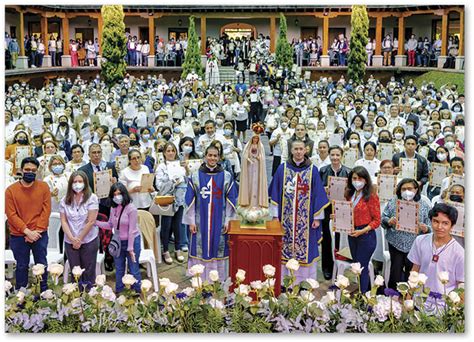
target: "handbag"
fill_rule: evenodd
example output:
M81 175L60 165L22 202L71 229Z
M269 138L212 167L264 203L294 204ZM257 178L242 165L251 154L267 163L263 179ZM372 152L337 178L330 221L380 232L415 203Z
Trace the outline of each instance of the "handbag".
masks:
M124 207L122 207L117 226L117 232L114 233L108 247L109 254L114 257L119 257L121 252L121 242L119 234L120 221L124 210Z

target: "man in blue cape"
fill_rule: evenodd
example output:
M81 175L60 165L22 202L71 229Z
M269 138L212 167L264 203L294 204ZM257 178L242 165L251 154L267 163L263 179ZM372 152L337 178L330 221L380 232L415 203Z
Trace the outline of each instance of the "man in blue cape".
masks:
M218 270L221 281L228 277L228 263L229 253L227 232L229 228L229 221L235 218L235 205L237 201L238 189L229 172L225 171L218 163L219 157L219 150L211 144L205 151L205 161L197 172L190 177L185 198L186 206L182 223L190 225L191 237L188 264L188 269L197 264L205 265L205 272L201 275L203 280L209 280L209 271Z
M296 139L291 146L291 158L279 166L273 178L269 188L269 195L271 199L271 205L270 210L273 217L281 222L284 232L282 250L282 278L289 273L285 265L289 259L295 259L300 263L300 267L295 273L297 283L307 279L317 279L317 261L319 257L318 246L322 237L320 222L324 217L324 208L330 204L325 191L317 168L305 155L305 142Z

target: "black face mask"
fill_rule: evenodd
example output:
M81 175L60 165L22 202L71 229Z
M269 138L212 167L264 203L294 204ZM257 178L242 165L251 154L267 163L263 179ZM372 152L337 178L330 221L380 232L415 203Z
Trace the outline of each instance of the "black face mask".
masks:
M162 136L164 137L163 138L168 141L171 137L171 135L170 134L166 134Z
M461 203L463 202L463 200L462 196L453 194L451 194L449 198L451 201Z
M429 143L425 140L419 140L420 147L421 146L425 146Z
M44 118L44 123L47 124L51 124L52 122L52 118Z
M380 141L378 142L383 143L391 143L391 140L388 138L382 138L378 140Z
M465 124L465 123L464 119L458 119L460 120L456 120L455 123L456 126L464 126Z
M26 145L28 144L28 140L26 139L17 139L17 143L21 145Z
M59 125L61 127L67 127L68 125L68 123L66 122L60 122Z

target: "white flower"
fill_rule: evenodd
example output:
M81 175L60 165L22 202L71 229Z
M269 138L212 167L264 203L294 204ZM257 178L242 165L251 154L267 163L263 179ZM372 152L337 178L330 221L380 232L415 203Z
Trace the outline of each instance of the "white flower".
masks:
M211 298L209 302L210 306L216 309L222 310L224 309L224 305L221 301L214 298Z
M361 274L364 267L361 267L361 265L358 261L357 263L352 263L351 266L351 272L355 274L355 275L359 275Z
M205 266L201 264L195 264L197 265L193 265L189 270L189 273L193 276L200 275L204 272Z
M121 305L123 305L126 301L127 300L125 296L124 295L120 295L117 299L117 302Z
M454 291L451 291L448 295L448 296L453 303L456 304L460 302L461 300L461 299L458 294Z
M198 288L202 286L202 281L201 277L195 277L191 278L191 284L193 288Z
M32 267L32 272L34 276L40 276L44 274L45 270L45 265L41 264L37 264Z
M371 299L372 297L371 291L367 291L365 294L365 295L367 299Z
M348 290L344 289L342 291L342 295L348 298L350 298L350 292Z
M104 286L106 281L106 275L102 274L98 275L97 275L95 280L95 284L98 286Z
M47 290L41 293L40 297L46 300L53 299L55 297L54 292L50 289Z
M75 278L77 278L81 277L82 273L86 270L84 269L79 266L74 266L72 270L72 273Z
M384 282L384 278L381 275L377 275L374 281L374 285L375 285L379 287L383 286Z
M122 277L122 281L125 286L131 286L137 282L136 278L132 275L128 274L126 274Z
M178 284L176 284L172 282L171 282L166 286L165 291L165 293L169 295L173 293L175 293L178 288Z
M267 277L274 277L276 269L275 267L269 264L265 265L264 264L263 269L264 275Z
M63 286L62 291L67 295L68 295L74 292L77 288L77 283L68 283Z
M100 294L101 294L102 298L103 298L110 301L115 301L116 297L116 296L111 287L107 285L105 285L102 290Z
M97 287L93 286L95 287L93 287L89 290L88 295L91 297L96 297L94 296L98 295Z
M409 276L408 281L414 283L418 283L418 276L419 276L418 272L415 271L411 271Z
M149 292L153 285L151 281L147 279L143 279L141 283L141 291L145 292L145 293Z
M259 281L254 281L250 283L250 285L253 289L257 290L261 290L263 288L263 284L262 281L258 280Z
M4 286L4 290L5 292L9 292L12 287L11 281L10 283L8 280L5 280Z
M300 294L301 298L306 301L310 302L314 300L315 298L315 296L309 291L301 291Z
M170 282L171 281L167 278L159 278L159 286L163 288L165 288Z
M459 290L460 289L464 289L465 287L465 286L464 282L460 282L458 285Z
M253 298L249 296L245 296L244 299L246 302L251 303L253 300Z
M373 307L373 311L378 320L382 322L388 319L388 313L392 312L395 318L398 319L401 317L402 307L400 303L392 298L379 295L377 298L377 304Z
M286 268L289 270L296 271L298 270L300 266L298 261L297 260L292 258L293 259L288 260L288 262L286 264Z
M79 308L81 305L81 298L76 298L71 301L71 306L74 308Z
M250 291L250 287L249 286L244 284L240 284L238 288L234 290L237 292L235 293L242 295L242 296L246 296L248 295Z
M410 311L414 309L414 301L412 300L405 300L404 303L404 305L408 312L409 311Z
M327 304L332 302L336 300L335 294L334 291L329 291L321 298L321 302L324 304Z
M449 272L448 272L443 271L438 273L438 277L441 283L445 285L449 282Z
M306 280L309 284L313 290L319 288L319 284L316 280L311 278L307 278Z
M194 289L190 287L187 287L181 291L186 294L188 297L192 296L192 295L195 291Z
M64 266L61 264L55 263L48 265L48 271L51 275L53 277L58 277L62 274L64 270Z
M343 289L348 287L350 283L348 278L343 275L338 275L336 280L335 284L338 288Z
M267 278L263 283L264 286L270 288L274 287L275 285L275 279L273 278Z
M18 292L17 292L16 296L19 303L22 303L23 302L25 297L25 293L21 291L20 291Z
M246 271L241 269L238 269L238 270L235 276L236 280L242 282L245 280Z
M421 273L419 273L418 278L418 283L421 285L425 285L426 282L428 278L425 274Z
M209 272L209 279L214 282L220 281L219 280L219 274L217 270L213 270Z

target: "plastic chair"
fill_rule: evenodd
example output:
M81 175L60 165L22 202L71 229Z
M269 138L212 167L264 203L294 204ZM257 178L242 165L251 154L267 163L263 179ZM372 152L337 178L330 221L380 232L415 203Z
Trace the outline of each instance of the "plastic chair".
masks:
M5 271L6 278L9 279L13 278L13 266L16 265L16 261L14 257L13 253L11 249L6 249L4 254L5 260L5 265L7 266ZM8 224L6 215L4 215L5 221L5 225L7 225Z
M105 274L105 263L104 265L105 258L105 254L103 253L98 253L96 259L96 275ZM66 260L64 267L63 277L64 283L67 283L69 279L70 267L68 260Z
M144 241L142 233L140 232L141 237L140 242L141 240L141 250L139 260L139 264L146 264L147 274L147 276L152 278L152 280L154 287L155 291L157 292L159 291L158 278L158 274L157 270L156 261L153 250L151 249L145 249L144 246Z
M351 267L351 262L336 259L334 251L332 252L333 262L334 260L333 275L332 281L334 284L336 279L339 274L343 275L345 270ZM348 238L347 234L340 233L340 243L339 250L350 245L348 243ZM372 285L374 283L375 276L374 267L372 261L370 261L368 265L369 271L369 277ZM333 251L335 250L335 232L333 232L332 227L333 220L330 220L330 228L332 248Z
M60 251L59 230L60 232L61 226L60 213L52 212L49 219L48 235L47 258L48 265L54 263L63 263L64 259L64 255ZM30 266L34 265L35 263L33 255L30 255Z

